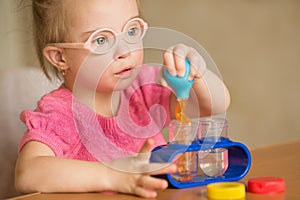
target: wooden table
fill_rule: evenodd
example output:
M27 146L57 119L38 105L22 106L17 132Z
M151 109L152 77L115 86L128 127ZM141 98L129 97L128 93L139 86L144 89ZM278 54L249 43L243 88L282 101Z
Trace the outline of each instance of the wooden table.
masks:
M251 150L252 160L252 165L250 171L245 178L240 181L247 183L247 180L252 177L273 176L284 178L286 182L286 191L285 193L269 195L262 195L247 193L247 200L296 200L300 199L300 140L286 143L259 148ZM140 200L141 198L130 195L120 194L87 193L81 194L44 194L37 193L18 197L12 199L27 200L53 200L66 199L75 200L80 199L93 200L97 199L106 200ZM194 187L196 188L182 189L168 189L164 191L160 191L157 199L170 200L206 200L206 191L205 187Z

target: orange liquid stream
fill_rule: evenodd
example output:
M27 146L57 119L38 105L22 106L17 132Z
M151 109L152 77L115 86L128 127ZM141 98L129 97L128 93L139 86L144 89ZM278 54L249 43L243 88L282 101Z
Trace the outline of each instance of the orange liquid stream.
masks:
M178 102L175 114L176 116L176 118L181 124L185 125L187 125L191 124L191 120L190 119L185 113L185 112L187 105L188 99L179 99L177 100Z

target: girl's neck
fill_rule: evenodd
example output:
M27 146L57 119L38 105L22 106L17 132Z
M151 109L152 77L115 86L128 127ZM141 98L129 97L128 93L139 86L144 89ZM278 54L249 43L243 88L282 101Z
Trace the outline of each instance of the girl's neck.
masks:
M79 86L77 86L75 91L74 88L70 89L75 97L82 103L84 104L94 111L98 114L104 117L112 117L116 115L118 111L120 103L120 93L119 91L111 92L97 92L90 90L86 88L79 88ZM63 85L67 88L69 87L65 84Z
M94 107L95 112L102 116L107 117L111 117L116 116L119 109L120 101L120 92L118 91L111 93L96 93L95 96L95 109Z

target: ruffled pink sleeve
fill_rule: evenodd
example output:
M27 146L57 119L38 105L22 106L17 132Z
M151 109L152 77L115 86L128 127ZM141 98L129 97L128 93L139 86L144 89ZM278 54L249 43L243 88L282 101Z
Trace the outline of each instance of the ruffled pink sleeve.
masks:
M26 144L30 141L37 141L45 144L52 149L56 156L61 157L66 157L75 149L77 144L79 140L76 131L76 127L72 116L71 105L72 97L70 92L65 89L60 89L50 94L46 95L39 101L37 109L34 111L27 110L22 112L20 115L20 119L25 123L28 129L21 141L19 147L19 151L21 151L25 144Z

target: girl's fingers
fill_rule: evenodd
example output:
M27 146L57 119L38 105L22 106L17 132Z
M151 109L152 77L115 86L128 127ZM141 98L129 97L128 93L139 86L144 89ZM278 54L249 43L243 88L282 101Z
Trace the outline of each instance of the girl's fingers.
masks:
M176 45L173 50L174 63L176 71L177 71L177 76L182 77L185 75L186 68L185 63L185 61L186 55L189 50L190 49L186 46L182 44L178 44L180 45Z
M191 65L191 69L190 76L192 77L199 78L203 76L207 67L204 59L195 49L191 48L190 49L186 56L188 60L189 60Z
M155 175L171 173L175 173L177 169L176 165L175 164L165 163L153 163L145 162L145 163L133 169L126 171L129 173L137 173L147 175Z
M142 176L138 181L138 185L144 188L146 188L152 190L158 190L156 189L162 190L167 188L168 186L168 182L166 180L152 177L150 176Z
M174 61L173 50L174 46L170 47L164 52L163 57L163 64L167 69L170 75L172 76L176 76L177 74Z
M136 195L144 198L155 198L157 196L157 192L153 190L151 190L141 187L136 187L134 191L132 192Z
M151 150L152 150L154 146L154 142L153 139L148 139L144 144L140 150L139 154L136 157L136 161L144 163L148 163L151 155Z
M151 175L155 175L171 173L175 173L177 170L177 168L175 164L167 163L151 163L144 167L146 168L143 169L147 169L147 170L146 174L147 173Z
M200 78L203 76L206 70L206 64L204 59L195 49L182 44L178 44L167 49L165 53L164 54L164 65L167 69L170 74L170 75L183 77L185 74L186 69L185 62L186 57L190 62L191 66L191 70L188 79L190 80Z
M143 154L144 153L150 153L154 146L154 142L153 139L150 138L149 140L148 138L140 150L139 153Z

